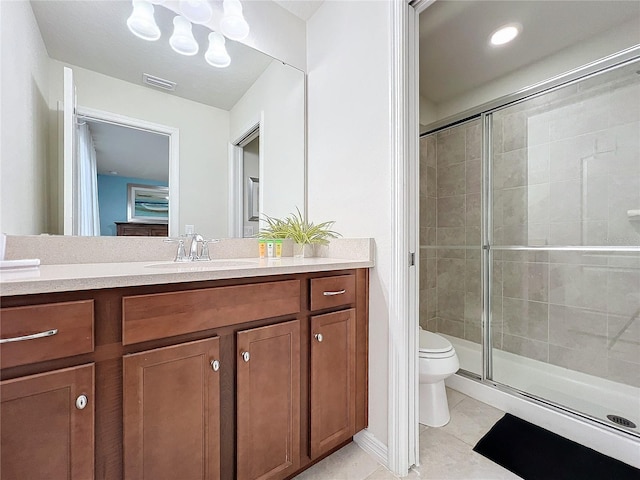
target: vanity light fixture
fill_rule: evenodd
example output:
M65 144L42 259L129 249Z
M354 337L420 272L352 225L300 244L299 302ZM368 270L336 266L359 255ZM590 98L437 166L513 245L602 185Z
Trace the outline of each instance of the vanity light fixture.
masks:
M199 24L204 24L211 20L213 13L211 6L207 0L180 0L179 5L180 10L183 16L191 22Z
M152 41L158 40L161 34L160 30L155 21L154 16L154 8L152 4L145 0L132 0L133 10L131 15L127 20L127 25L130 31L135 35L145 40Z
M228 38L234 40L243 40L249 35L249 26L244 17L240 0L224 0L223 3L224 16L221 20L220 25L221 32Z
M205 60L211 65L218 68L224 68L230 65L231 60L225 46L225 38L221 33L215 32L211 32L208 37L209 43L209 47L205 54Z
M493 46L498 46L503 45L510 42L516 38L522 30L522 26L518 23L509 23L511 24L504 25L492 33L490 37L490 44Z
M199 49L199 46L194 37L192 31L192 24L185 18L179 15L173 18L174 31L169 40L169 43L173 50L183 55L190 56L197 54Z
M225 37L237 41L245 39L249 35L250 28L243 15L243 8L240 0L223 0L223 15L220 21L220 32L213 32L208 35L209 46L205 54L205 60L211 65L218 68L224 68L230 65L231 60L225 45ZM198 54L199 46L192 33L192 23L205 24L210 21L213 16L213 10L208 0L179 0L178 6L182 14L173 18L174 29L169 41L171 48L182 55L192 56ZM146 40L154 41L160 38L161 32L154 19L154 4L162 4L166 0L132 0L133 11L127 22L129 29L137 36Z

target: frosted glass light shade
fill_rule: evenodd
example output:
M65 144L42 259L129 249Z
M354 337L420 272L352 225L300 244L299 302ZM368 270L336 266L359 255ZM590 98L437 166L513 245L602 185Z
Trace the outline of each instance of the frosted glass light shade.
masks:
M202 24L207 23L213 17L213 11L211 6L207 0L180 0L179 5L182 15L187 19L193 23Z
M240 0L224 0L223 5L224 15L220 22L220 27L221 31L227 38L238 41L245 39L248 35L250 30L249 26L244 17L242 11L242 6Z
M218 68L224 68L230 65L231 60L225 46L225 39L223 35L217 32L213 32L208 35L209 43L209 47L205 54L205 60L211 65Z
M129 29L133 34L145 40L152 41L158 40L161 36L161 32L154 19L154 8L152 4L144 0L132 0L133 12L126 22Z
M169 40L169 43L173 50L180 54L190 56L197 54L199 49L199 46L194 37L192 31L192 25L188 20L181 16L177 16L173 18L174 30L172 35Z

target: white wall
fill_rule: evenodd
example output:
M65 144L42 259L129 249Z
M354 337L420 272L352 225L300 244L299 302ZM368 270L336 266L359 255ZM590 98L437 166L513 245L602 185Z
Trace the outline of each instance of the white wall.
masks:
M310 217L313 221L336 220L335 229L347 237L374 237L376 246L376 266L371 271L370 281L369 356L369 431L383 444L388 444L388 388L389 284L391 276L391 214L390 95L389 86L391 9L388 1L336 1L324 2L307 24L308 92L308 197Z
M46 194L47 165L48 93L48 57L29 2L5 2L0 4L0 103L0 196L2 200L0 210L0 231L12 234L38 234L49 231Z
M180 154L179 217L180 233L184 233L184 225L189 224L194 225L197 232L208 238L228 237L228 156L227 143L229 136L229 112L175 96L147 87L126 82L75 66L70 65L74 72L74 79L77 90L77 102L79 106L106 111L180 129ZM50 107L54 111L62 97L63 63L51 59L51 76Z
M260 154L263 162L260 168L260 208L262 212L274 217L282 217L294 212L296 207L304 211L305 195L304 186L305 182L304 141L305 137L304 116L304 74L300 71L274 60L245 94L230 111L230 141L237 139L262 118L263 124L260 134Z
M540 61L523 68L446 102L442 102L437 105L437 116L439 120L455 114L517 91L602 58L627 48L640 44L640 36L639 19L635 18L595 37L563 50Z

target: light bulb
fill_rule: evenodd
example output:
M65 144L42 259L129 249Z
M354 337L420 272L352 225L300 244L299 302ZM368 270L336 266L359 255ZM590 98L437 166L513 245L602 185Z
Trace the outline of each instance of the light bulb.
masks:
M169 40L169 43L173 50L180 54L190 56L197 54L199 49L199 46L194 37L192 31L192 25L188 20L181 16L177 16L173 18L174 30L172 35Z
M161 32L154 19L154 8L152 4L144 0L132 0L133 12L126 22L128 27L133 34L145 40L152 41L158 40L161 36Z
M220 68L224 68L230 65L231 60L225 46L225 39L223 35L217 32L213 32L208 35L209 42L209 46L205 54L205 60L212 66Z
M223 5L224 15L220 22L220 27L221 31L227 38L238 41L246 38L250 31L249 26L244 17L242 11L242 5L240 0L224 0Z
M179 5L182 15L187 19L193 23L202 24L207 23L213 17L213 11L207 0L180 0Z
M492 34L490 38L490 44L496 46L503 45L510 42L518 36L522 28L521 24L513 23L501 27Z

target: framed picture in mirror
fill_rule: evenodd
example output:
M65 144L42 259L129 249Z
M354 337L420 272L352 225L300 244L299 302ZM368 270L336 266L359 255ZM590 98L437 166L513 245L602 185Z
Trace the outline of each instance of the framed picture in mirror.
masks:
M147 223L168 223L169 199L169 187L161 186L134 184L127 184L128 195L127 204L127 214L128 222Z

